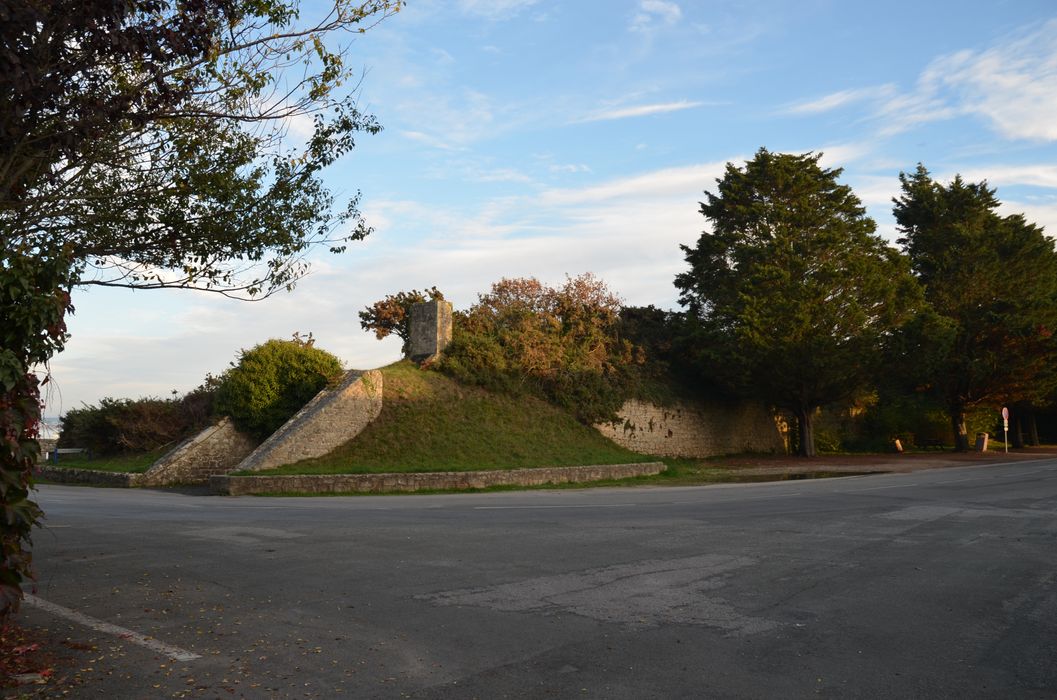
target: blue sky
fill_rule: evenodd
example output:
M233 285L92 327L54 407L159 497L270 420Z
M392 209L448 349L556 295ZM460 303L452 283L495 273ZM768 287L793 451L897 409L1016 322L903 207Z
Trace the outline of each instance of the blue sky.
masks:
M534 276L551 283L590 270L632 305L676 306L673 278L684 266L679 244L692 245L706 225L697 205L728 161L742 162L762 146L781 152L823 151L826 165L839 167L887 238L895 239L890 200L898 192L898 173L923 162L938 178L988 179L1006 206L1057 233L1057 8L1051 0L872 2L805 0L797 2L702 2L655 0L452 0L413 0L401 13L357 38L347 59L365 68L359 103L383 123L382 134L360 138L356 149L327 172L328 183L339 195L363 191L362 210L376 232L341 256L318 255L313 273L292 292L250 304L189 292L86 289L75 293L69 348L52 362L53 383L46 412L50 416L104 396L164 395L193 388L207 372L218 373L243 349L270 338L309 332L351 368L377 367L399 358L399 341L378 341L359 329L357 311L388 293L436 284L462 309L501 277Z

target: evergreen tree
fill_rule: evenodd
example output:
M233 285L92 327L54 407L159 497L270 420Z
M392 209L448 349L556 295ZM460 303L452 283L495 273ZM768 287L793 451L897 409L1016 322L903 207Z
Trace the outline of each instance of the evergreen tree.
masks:
M1053 391L1057 378L1057 343L1052 335L1057 326L1057 260L1052 239L1020 215L1001 216L996 213L1000 203L987 183L966 183L959 175L947 186L935 181L921 164L912 175L901 174L902 195L895 200L894 213L903 237L899 241L910 258L912 268L924 287L927 307L902 333L901 346L909 374L917 386L943 403L949 413L957 450L969 449L969 439L965 425L965 411L978 406L1037 401Z
M815 455L812 418L821 405L850 397L866 384L876 363L880 343L905 317L920 293L904 258L874 233L875 226L850 188L837 182L841 170L820 167L820 154L775 154L763 149L741 169L729 163L715 193L707 192L701 211L713 227L701 235L695 248L683 247L690 269L675 278L682 302L698 323L697 340L701 350L695 361L706 365L705 371L737 393L766 401L795 415L799 431L799 455Z

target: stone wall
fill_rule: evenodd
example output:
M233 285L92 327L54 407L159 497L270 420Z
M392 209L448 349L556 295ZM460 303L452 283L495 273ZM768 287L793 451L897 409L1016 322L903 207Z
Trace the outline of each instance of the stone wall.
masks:
M661 461L647 463L461 472L399 473L338 475L225 476L221 475L211 477L210 484L215 492L227 495L243 495L277 493L301 493L306 494L408 492L424 490L453 490L508 485L526 486L561 483L575 483L658 474L667 468Z
M618 444L640 453L664 456L697 458L745 452L785 452L785 446L777 427L774 416L761 405L747 402L732 403L710 402L677 402L668 408L637 400L628 400L619 412L620 421L594 426L605 436Z
M180 484L206 484L211 475L230 472L256 448L257 442L236 428L230 418L226 417L182 442L152 465L143 476L142 485L157 486Z
M383 376L377 369L364 372L350 371L339 386L322 391L233 469L256 471L273 468L311 458L323 456L352 438L377 417L382 408Z

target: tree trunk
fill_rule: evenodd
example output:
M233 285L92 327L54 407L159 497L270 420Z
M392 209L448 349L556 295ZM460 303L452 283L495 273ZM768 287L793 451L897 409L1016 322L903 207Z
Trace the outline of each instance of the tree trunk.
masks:
M970 450L969 440L965 423L964 410L962 407L952 407L949 412L954 436L954 447L956 451L963 452Z
M1040 440L1037 425L1036 417L1034 409L1028 415L1030 446L1040 446Z
M1022 449L1024 446L1023 425L1022 416L1023 410L1017 406L1012 414L1013 423L1012 428L1012 441L1011 446L1016 449Z
M796 416L798 424L799 443L798 446L798 456L805 457L816 457L814 438L813 425L814 410L802 407L796 410Z

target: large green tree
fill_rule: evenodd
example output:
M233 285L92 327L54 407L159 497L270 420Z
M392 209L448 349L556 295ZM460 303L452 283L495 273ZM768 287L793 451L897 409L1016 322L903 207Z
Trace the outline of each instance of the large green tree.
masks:
M874 233L876 227L849 186L838 183L841 170L821 167L821 154L776 154L762 148L743 168L729 163L715 193L708 192L700 211L712 224L693 248L682 246L690 269L675 277L681 298L696 326L695 339L700 351L693 357L707 375L740 395L758 398L794 415L798 426L798 454L814 456L813 417L821 405L850 397L870 380L882 341L905 319L920 293L904 258Z
M986 182L970 183L957 176L947 185L935 181L921 164L913 173L900 175L902 193L895 201L894 213L902 236L900 240L925 291L927 307L905 330L901 339L905 370L919 388L943 404L948 411L958 450L969 449L969 439L965 424L965 411L980 406L1035 402L1053 391L1057 377L1057 262L1053 240L1020 215L1001 216L997 212L1000 202Z
M356 199L338 207L320 179L320 171L354 146L355 134L377 132L379 125L356 108L355 73L343 60L345 45L331 37L345 30L356 35L401 6L400 0L330 0L313 19L300 16L297 0L9 0L0 9L0 308L3 312L0 358L0 500L3 553L0 562L0 619L17 604L29 566L29 534L40 513L28 498L40 410L34 366L46 362L67 340L63 318L70 309L70 290L86 284L141 288L195 288L233 296L259 298L291 286L308 270L304 255L319 245L337 252L369 232L356 211Z

